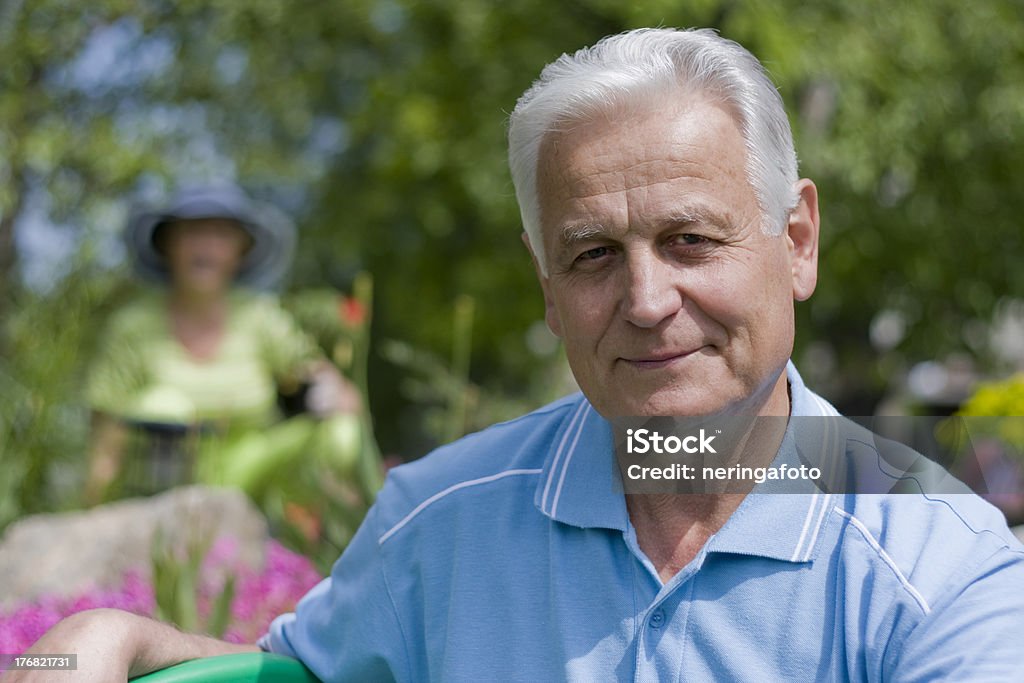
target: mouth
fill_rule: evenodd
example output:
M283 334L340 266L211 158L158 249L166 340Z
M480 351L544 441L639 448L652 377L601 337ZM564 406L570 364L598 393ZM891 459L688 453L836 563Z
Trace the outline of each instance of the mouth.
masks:
M695 349L684 351L659 351L641 354L631 357L623 357L619 359L623 361L628 365L639 370L651 370L669 367L699 352L704 347L702 346Z
M207 257L198 257L189 261L187 265L188 272L197 275L206 275L219 273L224 267L218 260Z
M217 261L214 259L207 256L198 256L193 258L189 262L190 266L194 268L211 268L217 266Z

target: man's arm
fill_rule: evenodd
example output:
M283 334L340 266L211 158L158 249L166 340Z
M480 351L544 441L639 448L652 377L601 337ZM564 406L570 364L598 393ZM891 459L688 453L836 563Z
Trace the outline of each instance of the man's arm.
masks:
M219 655L260 651L255 645L237 645L198 635L184 633L169 625L115 609L98 609L79 613L62 620L33 645L27 654L76 654L78 670L74 671L10 671L3 676L2 683L93 683L125 680L188 660Z
M958 681L985 682L1024 681L1024 651L1021 647L1021 634L1024 630L1024 550L1001 548L969 569L965 580L953 584L942 599L931 606L931 611L897 647L892 642L887 646L888 662L886 679L903 682Z

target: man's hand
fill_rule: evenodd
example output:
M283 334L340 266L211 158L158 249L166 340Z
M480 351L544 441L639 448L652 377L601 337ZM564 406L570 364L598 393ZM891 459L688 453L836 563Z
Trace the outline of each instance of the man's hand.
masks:
M183 633L169 625L118 610L98 609L75 614L61 621L43 636L26 654L35 655L76 654L78 670L74 671L42 671L30 670L8 671L0 680L4 683L93 683L121 681L192 659L217 655L259 651L255 645L236 645L201 636Z

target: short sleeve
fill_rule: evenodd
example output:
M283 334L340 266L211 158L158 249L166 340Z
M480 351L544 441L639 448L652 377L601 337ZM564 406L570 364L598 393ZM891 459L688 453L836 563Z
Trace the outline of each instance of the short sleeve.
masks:
M276 379L293 378L301 372L305 365L321 357L319 350L314 340L301 329L291 315L283 309L275 298L260 294L255 300L247 320L261 344L260 350L266 364Z
M88 369L85 390L86 401L92 409L113 415L125 415L132 407L129 402L147 385L149 379L145 356L146 334L150 326L137 308L137 305L113 315L101 336L96 353Z
M381 681L410 680L404 639L398 616L387 585L376 530L377 506L371 509L356 535L334 567L331 576L312 589L299 603L294 614L286 614L276 618L259 644L265 650L298 658L323 681Z
M1004 547L972 566L967 574L941 603L932 605L930 613L912 630L900 647L889 648L892 655L889 680L904 682L920 682L941 680L983 682L1024 681L1024 652L1020 639L1024 629L1024 550Z

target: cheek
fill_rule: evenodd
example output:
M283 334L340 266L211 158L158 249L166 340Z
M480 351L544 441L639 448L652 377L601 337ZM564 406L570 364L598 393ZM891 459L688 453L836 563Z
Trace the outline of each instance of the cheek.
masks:
M244 256L241 250L236 248L229 251L226 261L232 271L233 271L239 267L243 260Z
M690 298L698 309L717 323L729 329L743 325L758 308L763 299L763 284L746 264L732 263L729 267L712 269L700 274L689 289Z
M779 326L792 320L791 309L791 283L774 258L766 259L749 258L733 261L718 268L710 268L700 274L689 291L693 304L705 315L729 331L730 336L740 333L745 336L760 337L766 332L771 333Z
M243 258L243 248L234 242L221 242L208 248L207 253L215 257L225 270L233 270L240 264Z
M785 259L776 254L773 258L759 260L758 267L750 271L751 275L748 291L747 323L754 346L754 354L760 356L773 356L790 352L782 350L788 345L791 350L794 322L792 280Z
M563 327L561 323L561 318L557 310L557 307L553 305L546 305L545 310L545 320L549 329L554 335L560 339L564 338L564 334Z
M182 270L189 259L189 254L187 248L179 243L167 245L165 252L167 265L172 272Z
M607 325L608 317L614 314L614 298L590 289L573 289L568 291L564 290L554 297L554 311L549 311L549 325L555 322L560 330L556 332L567 346L571 344L578 346L594 342ZM557 319L552 322L550 313Z

